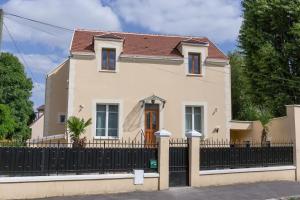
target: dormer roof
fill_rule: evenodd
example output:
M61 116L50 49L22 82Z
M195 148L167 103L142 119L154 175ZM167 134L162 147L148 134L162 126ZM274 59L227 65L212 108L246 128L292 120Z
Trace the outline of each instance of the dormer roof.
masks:
M93 37L98 38L109 39L122 40L123 38L119 36L112 33L105 33L100 35L96 35Z
M182 44L191 44L205 46L209 46L209 42L207 41L200 41L194 38L190 38L185 40L184 40L179 43Z

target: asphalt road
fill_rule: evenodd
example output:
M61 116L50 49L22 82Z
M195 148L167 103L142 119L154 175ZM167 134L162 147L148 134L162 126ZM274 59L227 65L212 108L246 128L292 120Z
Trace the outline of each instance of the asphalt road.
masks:
M294 182L290 182L282 181L280 182L272 182L258 183L244 184L224 186L204 187L200 188L194 188L184 187L172 188L168 190L164 191L144 192L137 192L117 194L96 195L84 196L60 197L56 197L48 198L48 200L161 200L205 200L254 200L279 199L283 197L292 196L300 196L300 183Z

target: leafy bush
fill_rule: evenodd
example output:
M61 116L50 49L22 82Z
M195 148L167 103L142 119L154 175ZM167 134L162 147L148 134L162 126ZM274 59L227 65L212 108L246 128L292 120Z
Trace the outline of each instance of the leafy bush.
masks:
M15 122L13 116L9 107L3 104L0 104L0 140L6 139L9 133L14 131L15 126Z

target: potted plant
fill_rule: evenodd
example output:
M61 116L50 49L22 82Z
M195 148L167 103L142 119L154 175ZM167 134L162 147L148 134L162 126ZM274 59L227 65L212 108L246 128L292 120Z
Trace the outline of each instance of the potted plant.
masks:
M91 123L91 119L88 119L86 122L83 118L81 119L77 117L73 116L71 116L67 121L67 125L69 133L73 143L72 142L72 147L75 148L84 148L86 144L86 137L83 137L82 139L81 135L85 133L86 129Z

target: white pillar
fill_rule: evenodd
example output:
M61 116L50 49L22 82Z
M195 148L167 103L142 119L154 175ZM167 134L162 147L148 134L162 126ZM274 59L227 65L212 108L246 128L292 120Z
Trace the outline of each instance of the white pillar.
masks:
M300 181L300 105L287 105L287 115L291 132L292 136L293 136L294 148L293 154L294 156L294 164L296 168L296 173L295 175L296 181Z
M168 131L163 129L162 130L155 132L159 145L158 150L158 162L159 182L159 190L164 190L169 188L169 139L171 135L172 134Z
M202 134L194 130L187 133L186 134L187 139L188 137L189 149L189 186L194 187L192 186L196 186L196 182L199 177L200 163L200 138L202 135Z

